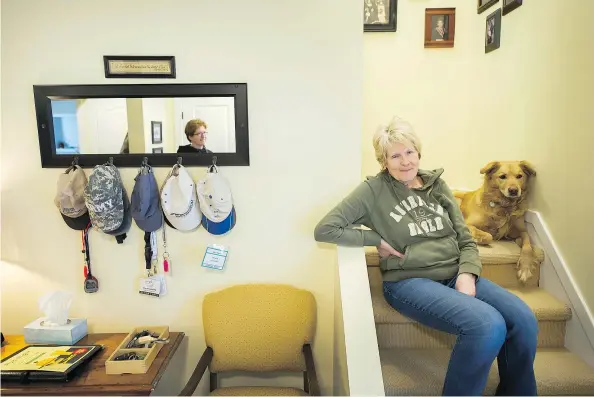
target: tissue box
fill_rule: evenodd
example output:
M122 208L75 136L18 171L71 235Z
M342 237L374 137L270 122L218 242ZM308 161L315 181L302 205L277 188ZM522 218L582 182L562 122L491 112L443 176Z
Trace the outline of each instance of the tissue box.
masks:
M69 319L70 322L62 326L42 326L42 322L46 319L42 317L37 319L24 327L24 338L26 343L33 344L49 344L72 345L74 344L87 335L87 319L75 318Z

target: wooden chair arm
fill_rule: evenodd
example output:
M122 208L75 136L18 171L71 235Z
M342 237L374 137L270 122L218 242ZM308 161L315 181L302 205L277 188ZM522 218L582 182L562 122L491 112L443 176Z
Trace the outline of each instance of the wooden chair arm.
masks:
M213 356L213 351L211 347L207 347L204 352L190 378L181 392L178 396L192 396L199 383L212 360Z
M317 378L311 345L309 344L305 344L302 349L305 359L307 379L308 383L306 391L312 396L321 396L319 385Z

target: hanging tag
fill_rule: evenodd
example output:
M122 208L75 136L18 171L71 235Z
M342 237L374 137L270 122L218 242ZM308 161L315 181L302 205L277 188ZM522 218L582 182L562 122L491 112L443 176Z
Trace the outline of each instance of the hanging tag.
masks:
M158 297L160 296L161 286L161 282L157 279L153 277L147 277L145 278L141 278L140 281L139 293L142 294Z
M228 254L228 249L221 245L211 244L207 246L205 254L202 263L202 267L210 268L217 270L223 270Z
M167 293L167 289L165 276L163 274L159 274L152 277L160 282L160 291L159 295L161 296L165 296Z

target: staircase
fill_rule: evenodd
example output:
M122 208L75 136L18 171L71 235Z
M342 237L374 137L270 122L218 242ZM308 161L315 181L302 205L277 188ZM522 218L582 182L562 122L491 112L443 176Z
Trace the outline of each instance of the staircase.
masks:
M566 321L570 319L572 314L569 307L538 287L540 268L538 268L533 278L524 286L517 281L515 265L520 255L520 248L514 242L496 242L488 247L478 247L483 267L482 276L504 287L524 300L533 310L539 323L538 348L535 363L535 371L539 395L594 395L594 370L579 358L564 348L565 331ZM370 248L366 250L366 260L386 396L440 395L452 346L455 340L453 335L431 329L405 317L388 305L383 296L381 275L379 267L379 257L375 249ZM493 396L498 382L497 365L494 361L484 394ZM540 258L537 262L542 263L542 251L538 250Z

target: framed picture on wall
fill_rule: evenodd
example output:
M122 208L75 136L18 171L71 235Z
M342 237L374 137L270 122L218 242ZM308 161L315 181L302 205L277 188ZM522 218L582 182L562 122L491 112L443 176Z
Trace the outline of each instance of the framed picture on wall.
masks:
M476 0L477 2L477 13L480 14L498 2L500 1L498 0Z
M154 147L156 148L152 148L152 153L163 153L163 147Z
M162 131L162 122L158 121L151 121L151 125L152 143L155 144L161 143L163 142Z
M397 8L397 0L363 0L364 24L364 32L396 32Z
M424 44L425 48L449 48L454 47L455 31L455 8L428 8L425 12L425 31Z
M485 53L492 52L500 47L501 21L502 12L500 8L498 10L489 15L486 20L485 37Z
M524 0L503 0L503 8L502 15L505 15L509 13L522 5L523 1Z

